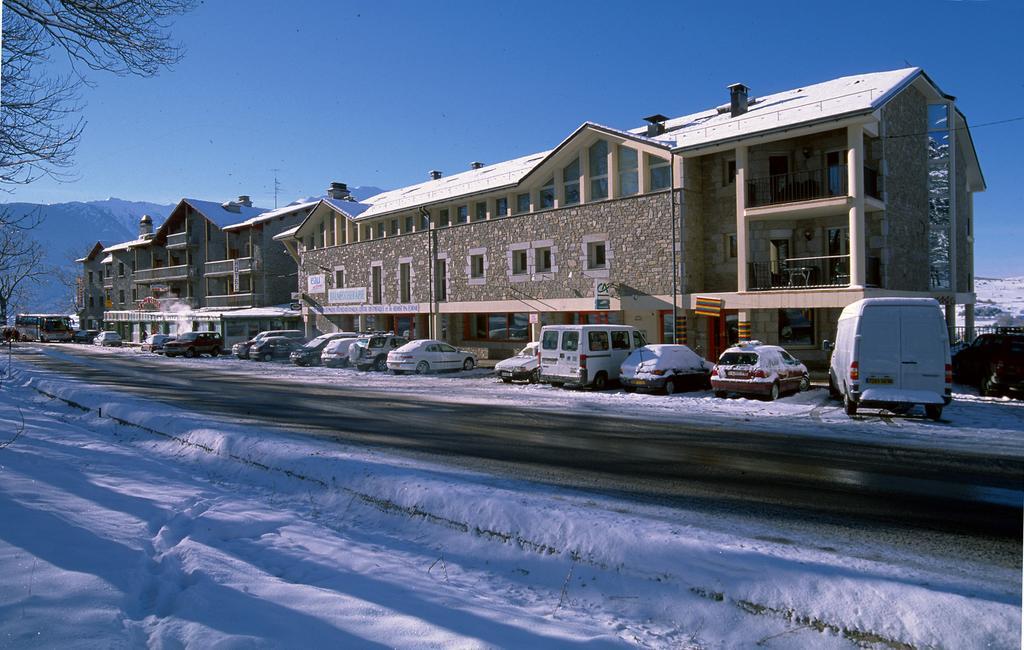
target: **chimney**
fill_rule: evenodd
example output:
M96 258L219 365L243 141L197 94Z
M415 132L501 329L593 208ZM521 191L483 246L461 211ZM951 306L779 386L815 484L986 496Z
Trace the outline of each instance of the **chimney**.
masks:
M429 173L431 179L433 180L437 180L441 178L443 174L441 171L437 170L431 170Z
M665 132L665 122L669 119L665 116L660 114L655 114L650 116L643 118L648 124L646 136L651 137L655 136Z
M240 204L235 201L228 201L221 204L221 206L224 210L235 213L240 213Z
M327 196L333 199L344 200L350 198L350 193L347 187L347 184L342 182L331 182L330 186L327 190Z
M731 117L736 117L747 112L748 106L748 94L749 88L741 83L736 83L729 86L730 94L730 111Z
M252 207L252 203L251 199L249 195L240 195L237 200L237 203L242 206L248 207Z
M139 223L139 238L141 239L148 235L152 235L153 229L153 225L152 218L147 214L143 214Z
M483 167L484 163L477 161L475 161L470 163L470 168L473 170L479 169Z

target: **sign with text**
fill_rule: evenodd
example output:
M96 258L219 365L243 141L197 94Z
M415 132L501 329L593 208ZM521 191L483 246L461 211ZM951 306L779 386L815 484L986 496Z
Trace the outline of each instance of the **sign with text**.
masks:
M594 284L594 309L600 311L611 309L612 283L607 280L597 280Z
M367 300L367 291L366 287L352 287L350 288L340 288L328 290L328 303L365 303Z
M317 306L310 306L311 310L318 313L327 315L340 314L387 314L418 313L420 309L419 304L411 303L413 304L371 304L349 305L325 306L321 307Z
M311 275L307 277L307 291L311 294L320 294L324 293L326 288L325 275L321 274Z

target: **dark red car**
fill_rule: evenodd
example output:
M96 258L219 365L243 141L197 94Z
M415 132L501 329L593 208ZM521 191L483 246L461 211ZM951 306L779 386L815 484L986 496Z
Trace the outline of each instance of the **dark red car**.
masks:
M170 357L181 355L191 358L203 354L208 354L212 357L217 357L223 348L223 340L220 334L216 332L187 332L164 344L163 349L165 356Z
M980 335L967 347L952 356L953 373L955 381L977 387L982 395L999 396L1012 390L1019 391L1024 390L1024 333L997 333Z

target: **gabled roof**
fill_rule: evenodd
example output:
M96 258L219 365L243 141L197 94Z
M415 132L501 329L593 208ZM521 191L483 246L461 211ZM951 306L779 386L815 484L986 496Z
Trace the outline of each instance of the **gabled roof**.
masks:
M310 219L320 206L324 205L331 209L344 215L350 219L354 220L362 214L369 210L371 206L366 203L362 203L355 201L326 197L319 200L309 212L306 217L300 224L295 227L280 233L273 238L276 240L283 240L294 236L308 223Z
M286 206L261 213L246 220L223 227L224 230L235 230L244 228L280 217L295 213L308 208L312 208L319 203L319 198L307 201L296 201Z
M222 229L228 226L242 223L268 211L264 208L252 207L236 204L238 211L228 210L220 203L189 198L183 198L180 203L186 203L212 223Z
M104 247L101 242L97 241L90 249L90 251L84 257L74 260L78 263L84 263L92 260L102 251Z
M126 250L151 244L153 240L153 235L112 245L103 249L103 252L110 253L117 251Z
M785 129L874 111L923 73L919 67L848 76L769 95L753 97L746 113L732 118L727 105L665 121L665 132L653 138L671 146L679 152ZM646 132L646 126L630 130L639 135Z

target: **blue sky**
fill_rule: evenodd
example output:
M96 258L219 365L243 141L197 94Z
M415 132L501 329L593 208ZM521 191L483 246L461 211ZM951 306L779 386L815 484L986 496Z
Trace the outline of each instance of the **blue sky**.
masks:
M636 3L622 2L394 2L210 0L175 22L175 35L187 48L186 58L172 70L150 80L94 74L95 87L85 90L87 128L77 153L74 183L43 180L18 189L6 201L56 202L115 197L171 203L184 195L220 201L249 193L259 205L273 207L274 168L282 187L278 202L321 193L331 180L390 188L426 180L428 170L462 171L473 161L495 162L550 148L586 120L622 127L636 126L649 114L681 115L726 102L728 83L744 82L755 96L858 72L922 66L975 125L1024 116L1024 61L1018 43L1024 10L1021 0L950 0L831 2ZM1024 275L1020 254L1024 184L1020 180L1024 119L972 130L989 189L976 197L976 275L983 276Z

